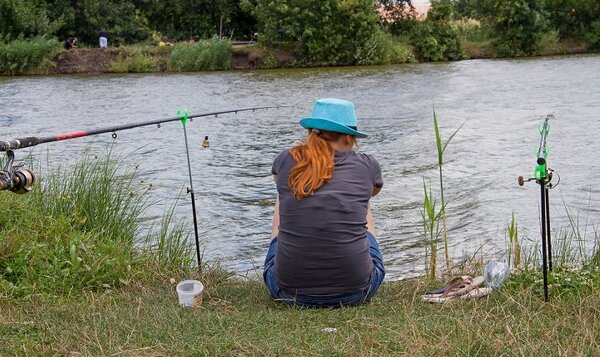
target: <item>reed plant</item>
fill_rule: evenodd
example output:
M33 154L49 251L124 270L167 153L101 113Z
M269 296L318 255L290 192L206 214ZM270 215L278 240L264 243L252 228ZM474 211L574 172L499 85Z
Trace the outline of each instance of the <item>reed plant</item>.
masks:
M438 218L442 220L443 225L442 230L444 241L444 252L446 268L449 271L451 267L450 264L447 227L446 212L446 203L444 193L443 172L444 154L448 145L465 123L461 124L458 129L454 131L448 139L443 143L439 128L437 115L434 107L433 112L433 116L436 144L436 148L438 156L439 180L439 185L441 200L441 205L440 214Z
M426 268L427 276L430 281L435 281L436 277L437 260L438 252L438 245L440 241L440 237L442 233L440 227L440 218L444 211L443 206L438 208L435 198L432 194L430 185L428 188L424 180L423 185L424 196L423 207L421 212L423 227L423 232L427 243L426 246Z
M228 70L230 66L232 50L231 41L224 39L213 38L215 39L201 41L194 43L181 43L176 45L171 52L169 60L169 65L171 69L178 71L191 71L214 70Z
M0 215L0 295L17 296L36 294L67 295L88 290L108 289L128 284L152 275L158 270L176 270L189 268L191 263L189 246L184 228L180 223L174 222L172 214L164 217L161 230L147 233L146 241L151 242L154 237L162 242L160 247L154 246L138 247L135 240L143 234L142 223L144 213L151 203L148 192L135 184L135 172L123 171L123 161L110 155L101 158L87 154L73 168L58 170L44 178L43 182L27 195L16 195L7 191L0 192L3 209Z
M511 218L511 220L507 227L508 260L508 264L515 269L519 269L521 264L521 244L519 238L518 227L515 214L513 211Z
M35 37L28 39L22 37L14 39L0 36L0 74L7 75L32 74L43 73L47 70L51 63L52 58L61 50L60 42L54 38L48 38L44 36Z

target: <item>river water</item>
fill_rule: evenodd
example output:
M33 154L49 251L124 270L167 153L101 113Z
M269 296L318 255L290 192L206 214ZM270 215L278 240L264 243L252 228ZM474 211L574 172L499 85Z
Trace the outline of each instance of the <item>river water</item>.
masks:
M376 225L390 280L423 273L425 252L420 212L425 181L437 193L437 158L432 113L435 106L444 138L465 123L446 150L444 172L451 257L457 261L474 255L488 259L504 259L506 227L514 211L518 220L520 237L532 249L539 241L539 186L533 183L522 188L517 185L517 176L532 177L535 164L534 148L540 143L537 127L547 113L555 114L550 135L550 164L561 176L560 186L550 192L553 235L569 225L565 205L570 207L591 240L600 215L598 163L600 120L600 57L591 55L511 60L475 60L445 63L353 68L302 69L176 74L125 75L95 75L0 78L0 141L31 135L47 136L62 132L171 117L181 108L197 113L266 105L286 105L291 107L197 119L188 126L200 232L205 257L236 273L253 275L260 266L269 241L271 215L276 193L270 172L272 159L281 150L301 140L305 133L296 122L309 113L313 101L320 97L340 97L355 102L361 130L371 135L360 141L360 151L374 154L381 164L385 183L382 192L372 200ZM103 154L114 141L114 150L125 156L132 168L139 164L140 185L152 185L152 194L160 203L151 209L148 216L157 217L188 184L182 128L178 123L119 132L116 141L108 134L39 146L32 151L51 167L72 163L85 148ZM184 193L176 208L177 218L191 223L190 197ZM211 148L203 149L200 143L205 135L210 136ZM21 160L30 149L16 152Z

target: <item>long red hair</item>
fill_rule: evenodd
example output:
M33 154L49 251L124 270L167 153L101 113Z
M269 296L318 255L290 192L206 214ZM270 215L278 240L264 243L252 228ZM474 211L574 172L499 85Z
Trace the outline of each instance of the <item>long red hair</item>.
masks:
M288 182L292 195L297 199L302 199L311 195L331 179L334 169L334 157L335 151L329 143L337 141L340 137L344 137L345 144L353 146L356 145L356 138L350 135L334 132L310 129L305 141L290 150L292 156L297 163L290 171Z

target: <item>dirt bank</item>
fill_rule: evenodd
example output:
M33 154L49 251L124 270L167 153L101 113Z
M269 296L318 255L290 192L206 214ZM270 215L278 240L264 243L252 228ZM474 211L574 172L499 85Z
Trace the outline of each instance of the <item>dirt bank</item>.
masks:
M95 48L90 49L73 49L59 53L54 59L51 67L49 71L50 74L81 74L114 73L112 63L130 55L131 51L126 48L109 48L105 49ZM265 52L256 46L234 46L230 65L231 69L248 69L269 68L276 67L280 68L287 67L292 63L293 59L292 55L288 52L283 50L276 50L269 54L265 54ZM158 71L163 72L168 71L168 59L170 52L169 50L154 48L149 48L143 52L155 58L159 64Z
M123 51L117 48L98 49L73 49L59 53L54 59L54 63L50 71L51 74L64 74L87 73L107 73L112 72L111 65Z

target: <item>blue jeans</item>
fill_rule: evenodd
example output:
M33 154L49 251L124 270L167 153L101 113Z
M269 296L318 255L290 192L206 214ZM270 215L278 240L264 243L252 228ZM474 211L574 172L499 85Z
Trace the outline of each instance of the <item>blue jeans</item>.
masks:
M277 238L272 240L265 259L263 275L263 279L270 294L275 300L286 304L307 307L337 307L358 305L367 302L375 294L382 283L385 275L385 270L381 253L377 242L374 236L368 232L367 237L369 244L369 251L374 265L374 269L370 279L369 286L363 291L348 294L320 296L318 295L304 295L300 294L292 295L282 290L277 284L275 276L275 259L277 248Z

